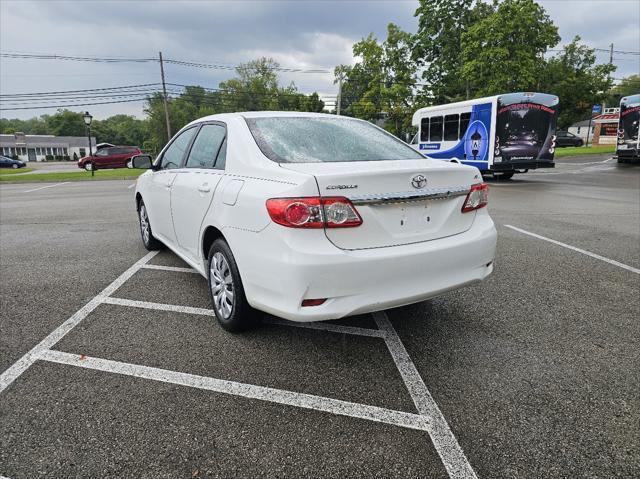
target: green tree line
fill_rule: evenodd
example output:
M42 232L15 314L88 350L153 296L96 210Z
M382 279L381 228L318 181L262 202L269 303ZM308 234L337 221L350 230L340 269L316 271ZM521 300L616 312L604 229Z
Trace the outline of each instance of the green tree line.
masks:
M336 81L342 81L342 109L345 114L373 121L384 120L385 128L400 137L411 131L411 116L415 110L422 107L517 91L536 91L554 94L560 98L559 127L564 128L589 116L592 104L604 102L610 105L618 105L621 96L639 92L637 76L630 77L614 88L611 75L616 67L610 64L597 64L595 50L584 45L579 36L550 56L548 52L561 42L558 30L544 8L533 0L508 0L488 2L477 0L420 0L415 15L419 21L416 34L405 33L397 25L389 24L386 39L380 42L372 34L353 45L353 54L357 60L354 65L339 65L335 70Z
M174 133L193 120L212 114L240 111L277 110L319 112L324 109L324 103L315 92L308 95L299 92L294 83L282 87L278 82L277 71L280 65L271 58L261 58L238 66L235 77L225 82L221 82L216 89L208 89L201 86L187 86L179 96L168 100L168 106L171 128ZM144 110L146 117L141 119L128 115L115 115L103 120L94 119L91 125L91 134L96 137L96 142L106 142L119 145L135 145L153 153L158 152L167 141L163 97L160 92L147 97ZM11 134L19 131L28 134L46 134L60 136L85 136L86 132L82 113L62 109L53 114L25 120L0 118L0 132Z
M335 67L335 83L341 82L341 113L379 123L392 133L402 138L411 131L411 114L420 107L515 91L536 91L554 94L560 98L559 127L564 128L589 116L592 103L618 104L621 97L640 92L640 75L632 75L613 87L614 65L597 63L594 49L588 47L577 37L560 49L558 29L542 6L533 0L420 0L414 16L419 20L416 33L405 32L392 22L388 26L385 39L380 41L372 33L353 45L354 64ZM299 92L294 84L280 85L277 74L279 66L272 58L261 58L236 67L235 77L212 88L189 86L178 96L168 100L171 128L174 133L194 119L216 113L263 110L323 111L325 105L316 93L308 95ZM144 120L122 114L92 122L92 132L99 142L142 146L147 151L158 152L167 140L162 93L156 93L146 99ZM81 114L62 109L55 114L26 120L0 119L0 132L7 133L22 131L26 133L80 136L86 134Z

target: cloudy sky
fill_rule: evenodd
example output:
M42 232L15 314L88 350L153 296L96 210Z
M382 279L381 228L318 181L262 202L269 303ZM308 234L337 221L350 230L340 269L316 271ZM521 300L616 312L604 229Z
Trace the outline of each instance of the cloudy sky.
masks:
M410 32L416 32L417 22L413 15L418 1L261 0L245 1L161 1L143 0L69 1L47 0L36 1L0 0L0 50L4 53L49 54L77 56L140 58L155 57L161 50L165 58L230 66L262 56L274 57L285 68L332 70L339 63L352 63L351 45L372 31L379 38L384 38L387 23L393 22ZM0 58L0 94L78 90L152 83L160 81L158 63L89 63L68 61ZM539 0L559 28L563 43L578 34L589 46L606 49L613 42L615 50L640 52L640 0ZM222 81L233 76L233 71L166 65L167 82L179 84L197 84L214 88ZM305 93L317 91L328 98L335 97L336 90L331 73L298 73L281 73L281 83L293 82ZM142 102L76 107L79 112L87 108L99 119L119 112L142 116ZM615 54L616 78L640 72L640 55ZM0 111L2 117L26 118L56 110ZM599 61L608 62L608 52L598 53Z

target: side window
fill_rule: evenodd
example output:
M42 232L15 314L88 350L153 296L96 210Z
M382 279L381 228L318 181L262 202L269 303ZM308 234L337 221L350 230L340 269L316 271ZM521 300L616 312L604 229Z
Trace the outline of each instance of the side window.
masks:
M205 124L200 130L193 144L186 163L186 168L213 168L216 163L216 158L226 135L226 130L223 126L214 124Z
M420 140L421 142L425 142L429 141L429 118L422 118L421 122L420 133Z
M459 137L462 138L464 137L467 130L470 122L471 114L470 112L466 112L468 113L464 113L460 114L460 130Z
M443 137L443 119L442 115L437 117L432 117L430 123L430 135L429 137L430 141L442 141Z
M108 149L104 148L100 150L98 150L95 154L95 156L99 157L103 157L107 156L110 152L111 149Z
M226 165L226 153L227 141L226 136L220 148L217 158L215 166L216 169L219 169L224 170Z
M191 128L186 130L176 137L170 145L165 151L160 161L160 169L175 169L180 167L187 148L197 128Z
M458 141L459 118L459 114L453 114L451 115L446 115L444 118L444 141Z

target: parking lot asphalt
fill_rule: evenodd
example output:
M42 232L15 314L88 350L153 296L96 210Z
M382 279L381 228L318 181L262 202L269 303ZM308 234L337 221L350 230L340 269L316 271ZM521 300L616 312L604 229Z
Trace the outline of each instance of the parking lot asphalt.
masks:
M499 233L495 272L487 281L419 304L328 323L320 329L297 328L268 317L260 328L242 335L230 335L217 326L210 315L205 280L196 274L165 268L187 268L169 250L150 257L140 242L129 181L35 185L0 185L0 271L1 275L0 374L28 363L0 392L0 475L14 479L41 477L330 477L640 478L640 325L640 165L618 165L604 156L559 159L556 169L531 172L508 181L490 180L490 211ZM35 346L41 357L28 356Z

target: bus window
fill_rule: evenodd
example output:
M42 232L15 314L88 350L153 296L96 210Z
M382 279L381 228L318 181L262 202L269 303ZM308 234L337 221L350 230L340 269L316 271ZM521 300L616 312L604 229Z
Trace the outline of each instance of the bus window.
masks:
M470 122L471 115L470 111L466 113L462 113L460 116L460 130L459 137L462 138L464 137Z
M429 141L429 118L422 118L421 122L420 135L420 140L421 142L425 142Z
M453 114L451 115L446 115L444 118L444 141L458 141L459 118L459 114Z
M437 117L432 117L430 120L430 130L429 141L442 141L443 135L443 119L442 115Z

